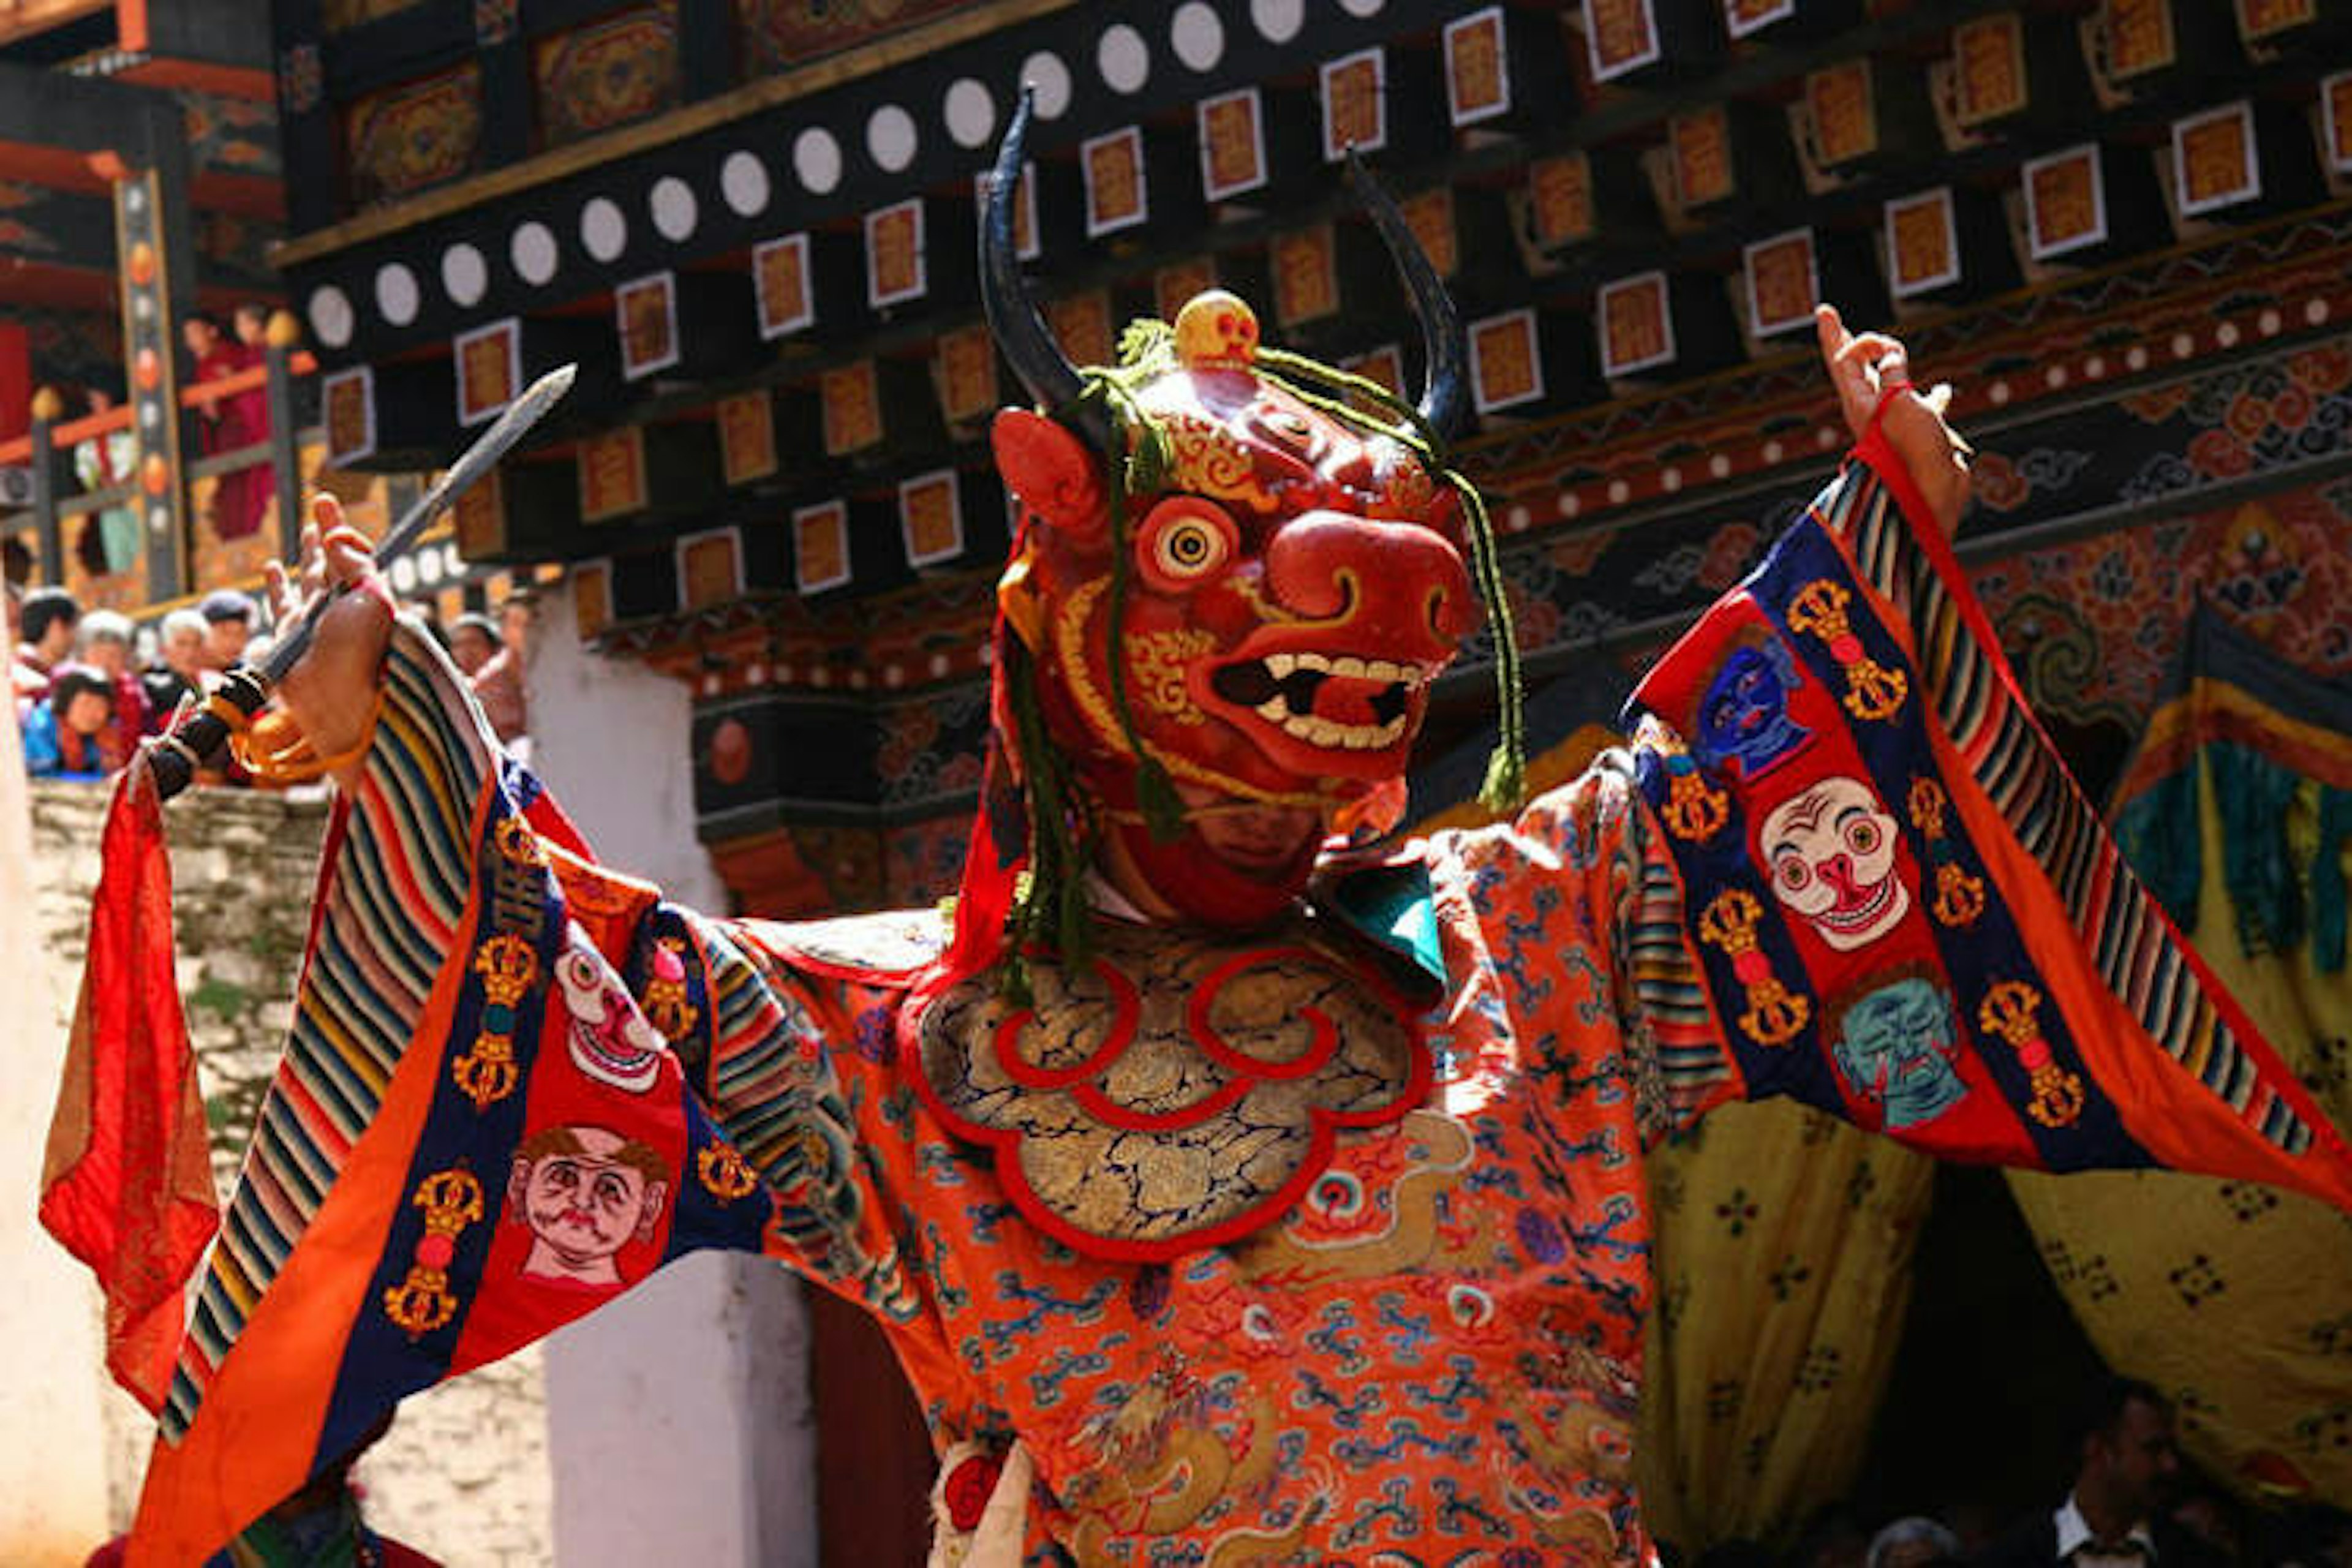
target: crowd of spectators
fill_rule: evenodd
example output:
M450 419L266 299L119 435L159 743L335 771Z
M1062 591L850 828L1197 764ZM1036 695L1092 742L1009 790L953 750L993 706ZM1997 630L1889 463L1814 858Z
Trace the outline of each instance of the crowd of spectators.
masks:
M1665 1563L1689 1568L2352 1568L2352 1514L2320 1506L2266 1512L2248 1509L2196 1473L2179 1452L2172 1405L2157 1389L2144 1383L2110 1376L2089 1391L2070 1420L2074 1467L2071 1477L2053 1477L2047 1500L2021 1511L2006 1511L1967 1500L1885 1518L1841 1503L1820 1510L1785 1553L1749 1542L1726 1542L1693 1557L1661 1543Z
M169 730L184 705L199 703L223 673L240 662L257 664L268 650L255 602L241 591L221 590L165 616L155 632L152 656L142 668L136 659L137 632L128 617L109 610L83 611L69 592L39 587L11 605L17 637L10 659L10 694L25 740L26 767L33 775L102 779L130 761L142 738ZM535 608L530 588L510 593L496 619L479 613L461 616L445 630L422 606L410 606L445 643L500 739L511 747L523 745L527 726L522 672ZM233 766L218 782L246 782Z

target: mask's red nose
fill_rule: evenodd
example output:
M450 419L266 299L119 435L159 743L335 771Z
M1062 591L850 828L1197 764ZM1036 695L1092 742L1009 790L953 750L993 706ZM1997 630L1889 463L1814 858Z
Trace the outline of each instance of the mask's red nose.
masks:
M1276 603L1295 616L1325 620L1349 611L1349 643L1425 662L1443 660L1476 623L1477 608L1466 569L1458 550L1437 533L1416 523L1376 521L1335 512L1313 510L1281 524L1265 549L1266 581Z

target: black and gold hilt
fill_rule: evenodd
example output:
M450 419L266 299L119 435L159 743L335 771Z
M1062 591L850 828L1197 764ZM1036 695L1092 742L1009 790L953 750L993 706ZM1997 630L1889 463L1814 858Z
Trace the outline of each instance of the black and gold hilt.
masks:
M200 771L222 767L232 729L232 724L209 704L190 710L182 721L147 750L148 762L158 797L168 801L188 787ZM228 671L212 695L215 701L243 714L247 722L258 715L269 701L269 683L265 674L241 663Z

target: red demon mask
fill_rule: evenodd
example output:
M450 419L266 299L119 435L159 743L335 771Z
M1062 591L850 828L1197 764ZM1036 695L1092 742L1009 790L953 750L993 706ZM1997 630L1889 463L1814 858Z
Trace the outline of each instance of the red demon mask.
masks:
M1028 120L1025 99L1001 151L982 235L984 295L998 342L1045 412L1006 409L991 432L1000 472L1022 508L1021 535L999 593L1005 634L1021 643L1014 658L1033 681L1044 735L1072 778L1075 805L1181 913L1223 924L1253 923L1284 907L1304 884L1323 821L1372 795L1395 796L1434 680L1477 617L1458 494L1420 443L1383 418L1353 416L1331 395L1338 377L1309 362L1262 350L1250 307L1222 290L1196 296L1170 327L1130 328L1118 368L1083 371L1066 361L1024 289L1011 239L1011 200ZM1429 344L1430 388L1417 412L1423 428L1441 435L1460 416L1463 347L1454 310L1392 204L1366 180L1366 200L1419 304ZM1202 838L1203 815L1255 816L1310 825L1284 842ZM1179 833L1149 830L1158 774L1188 808Z

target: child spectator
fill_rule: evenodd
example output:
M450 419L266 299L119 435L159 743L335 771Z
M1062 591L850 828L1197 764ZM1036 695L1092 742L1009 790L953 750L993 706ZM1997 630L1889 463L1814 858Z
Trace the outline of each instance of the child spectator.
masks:
M111 689L111 718L102 736L103 770L110 773L126 764L147 729L147 704L144 690L131 666L132 625L126 616L110 610L93 610L82 618L78 628L77 658L98 671L108 679Z
M68 664L58 668L47 697L35 703L25 721L23 736L26 771L30 776L100 779L105 773L100 741L112 718L112 686L103 674L89 666Z

